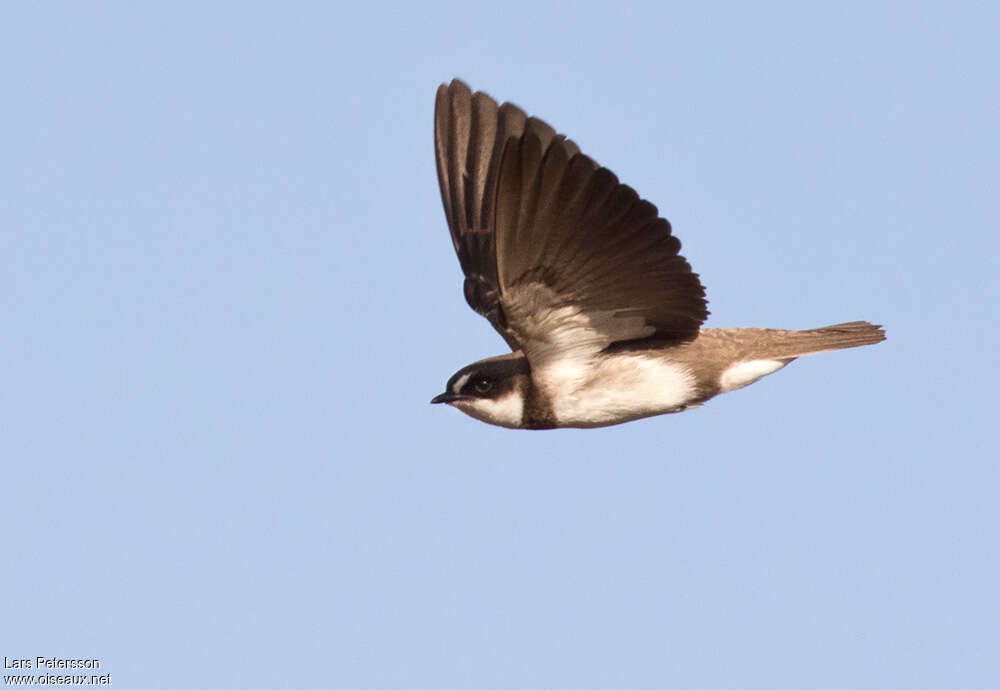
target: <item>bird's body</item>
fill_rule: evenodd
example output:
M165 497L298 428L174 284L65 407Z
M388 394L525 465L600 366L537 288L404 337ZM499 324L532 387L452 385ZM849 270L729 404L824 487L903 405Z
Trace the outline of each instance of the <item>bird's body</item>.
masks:
M517 352L477 362L469 367L481 368L484 362L504 363L514 384L510 391L484 401L480 398L453 401L453 405L479 420L508 428L600 427L690 409L719 394L742 388L780 369L801 355L868 344L881 337L874 326L863 321L806 331L793 331L755 328L701 329L696 340L664 348L627 349L590 359L588 363L577 364L559 363L553 367L531 370L523 353ZM470 371L465 381L456 380L458 391L475 375Z
M509 344L513 352L471 364L457 372L434 402L447 402L480 421L511 428L601 427L695 407L718 394L741 388L779 369L800 355L878 343L885 338L880 327L861 321L803 331L751 328L700 328L708 313L702 285L682 256L668 222L658 216L656 209L550 127L508 103L502 105L456 80L439 88L435 113L435 141L442 196L455 247L466 276L464 293L471 307L488 319Z

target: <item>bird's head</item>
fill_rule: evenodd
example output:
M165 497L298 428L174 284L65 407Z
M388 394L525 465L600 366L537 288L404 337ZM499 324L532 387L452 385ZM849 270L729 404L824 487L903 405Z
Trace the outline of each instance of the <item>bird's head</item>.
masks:
M449 379L445 392L432 399L430 403L446 403L481 421L509 428L521 428L526 394L530 381L530 370L526 358L519 352L479 361L462 368Z

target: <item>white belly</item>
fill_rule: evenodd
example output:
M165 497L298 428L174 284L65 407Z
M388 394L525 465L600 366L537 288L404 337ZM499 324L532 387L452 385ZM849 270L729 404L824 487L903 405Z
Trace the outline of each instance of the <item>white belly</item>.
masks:
M686 367L663 359L636 353L624 353L599 359L599 364L584 368L568 362L554 364L539 372L537 379L542 385L560 426L596 427L615 424L682 409L695 398L696 390L694 378Z

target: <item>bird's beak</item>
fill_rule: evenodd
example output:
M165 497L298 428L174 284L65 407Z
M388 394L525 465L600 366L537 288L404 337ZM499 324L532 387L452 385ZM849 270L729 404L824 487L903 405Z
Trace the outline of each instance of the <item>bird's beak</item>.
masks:
M446 403L450 403L464 398L465 396L460 395L453 393L445 392L434 397L430 402L432 404Z

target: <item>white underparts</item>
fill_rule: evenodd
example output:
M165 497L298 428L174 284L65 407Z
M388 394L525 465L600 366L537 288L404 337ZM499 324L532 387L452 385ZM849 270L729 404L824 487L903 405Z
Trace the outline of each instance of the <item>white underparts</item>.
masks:
M618 354L591 360L586 367L574 362L563 362L545 369L536 380L542 387L546 398L551 401L554 414L560 425L585 427L602 426L683 409L697 396L694 378L686 367L657 356L637 354Z
M535 385L539 388L540 398L552 413L558 426L577 427L599 427L670 412L677 412L699 404L704 401L694 376L686 366L660 356L637 353L625 353L597 358L555 361L535 371ZM516 387L499 398L467 398L454 401L452 405L473 418L492 424L510 428L522 428L525 407L522 388ZM750 360L736 363L725 369L719 378L719 394L744 387L785 366L790 360Z
M788 361L770 360L752 360L735 363L728 368L721 374L719 381L721 392L729 392L746 386L769 374L774 372L786 365Z

